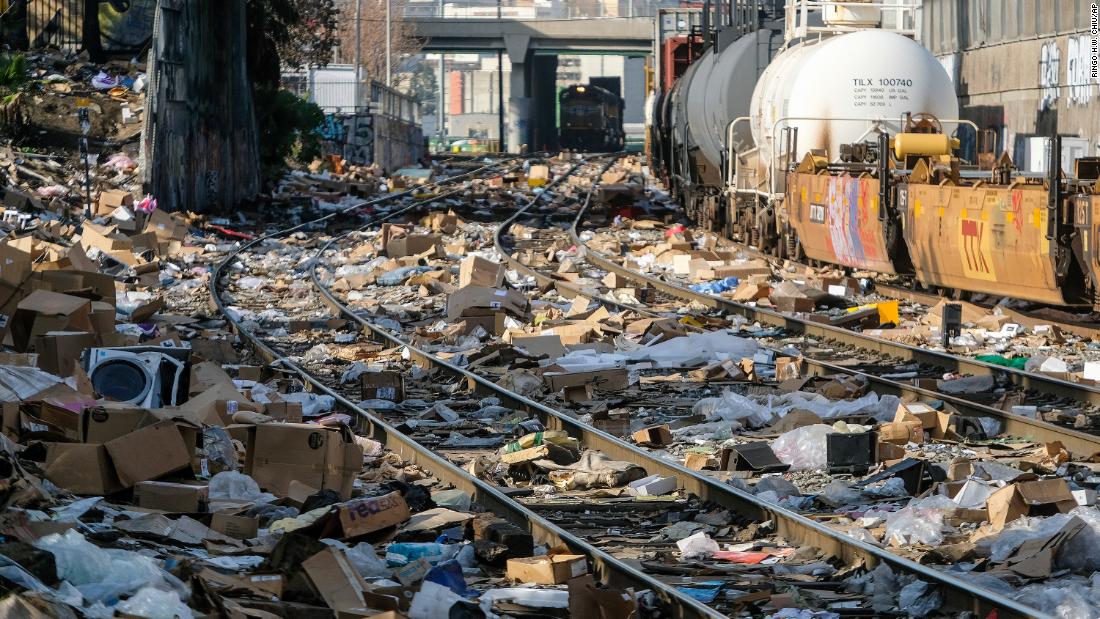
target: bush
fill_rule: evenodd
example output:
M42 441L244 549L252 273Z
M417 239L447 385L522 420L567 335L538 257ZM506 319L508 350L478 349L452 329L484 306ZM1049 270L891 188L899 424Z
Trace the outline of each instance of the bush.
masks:
M321 155L321 139L316 130L324 123L324 114L317 105L301 98L286 90L259 88L254 93L262 180L265 187L271 187L281 177L290 161L308 163Z

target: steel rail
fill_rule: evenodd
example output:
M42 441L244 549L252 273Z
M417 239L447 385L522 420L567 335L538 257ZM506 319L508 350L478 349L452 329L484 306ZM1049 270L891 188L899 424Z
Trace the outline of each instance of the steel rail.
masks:
M833 341L861 349L912 362L941 367L950 372L980 376L993 376L998 382L1011 384L1017 387L1100 406L1100 388L1092 388L1068 381L996 365L947 353L891 341L837 327L786 315L773 310L749 306L716 296L698 293L677 284L645 276L625 268L596 252L589 257L592 262L629 280L648 283L661 292L674 297L697 302L707 307L738 315L763 324L784 328L788 333Z
M1044 442L1060 441L1069 452L1085 456L1100 453L1100 436L1016 414L935 390L920 387L823 360L805 357L801 360L811 374L818 376L845 374L860 377L868 381L876 392L924 402L940 401L950 405L961 415L969 417L995 417L1003 423L1003 433ZM586 260L602 269L616 274L628 280L652 286L667 295L680 299L726 310L728 304L749 309L758 309L702 293L629 269L587 246L580 237L579 227L587 211L587 204L578 214L570 231L570 238ZM717 305L707 302L716 300L722 303ZM759 319L756 315L748 314L748 318ZM775 313L760 308L760 312ZM802 321L812 325L819 325L808 321ZM728 310L741 315L746 313ZM844 333L853 333L842 329Z
M320 282L314 262L313 282L330 306L383 340L406 348L413 357L464 379L474 392L498 396L513 407L537 415L548 429L563 430L579 440L584 447L602 452L612 458L632 462L646 469L647 473L675 477L679 486L686 492L729 509L750 521L774 523L777 535L793 542L814 547L851 565L859 563L869 567L881 562L941 586L946 606L961 611L973 611L985 617L995 609L1001 617L1047 617L1047 615L998 593L974 587L972 583L897 555L877 546L852 538L791 510L763 501L752 495L676 463L661 459L644 450L582 422L568 414L549 407L506 389L479 375L413 346L404 338L378 326L355 313ZM506 254L502 257L514 268L533 276L534 271ZM502 224L501 229L511 225L538 201L533 201ZM586 193L585 203L589 202L596 183ZM638 572L638 577L651 578ZM694 608L699 603L691 599ZM685 597L677 591L677 598Z
M356 430L376 440L407 461L427 469L444 481L470 494L473 501L531 533L538 542L550 546L563 545L578 553L586 555L593 565L595 577L609 586L651 591L669 610L669 616L680 619L719 619L723 616L670 586L618 560L546 519L494 486L474 476L412 439L369 411L360 407L264 342L258 334L248 330L227 309L218 287L228 269L241 254L269 239L296 231L300 225L254 239L226 257L213 271L209 287L212 300L217 309L229 322L234 332L267 363L283 367L297 374L313 391L332 396L340 406L356 415ZM376 338L404 346L406 344L368 323L341 303L317 279L318 258L338 240L350 233L345 233L322 246L309 264L311 280L331 307L364 327ZM437 196L370 220L364 227L381 223L437 200ZM410 346L413 355L427 361L435 358ZM374 203L396 199L399 195L384 198ZM495 166L486 166L469 173L473 174Z

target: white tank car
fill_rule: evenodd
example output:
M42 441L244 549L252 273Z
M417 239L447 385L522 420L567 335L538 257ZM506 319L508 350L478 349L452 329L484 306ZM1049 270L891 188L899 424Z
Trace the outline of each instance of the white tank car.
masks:
M757 150L758 178L765 178L772 158L783 156L782 129L788 126L797 128L796 160L812 149L826 149L830 161L838 158L840 145L876 137L867 133L873 123L840 120L846 118L868 119L881 122L891 134L901 131L900 121L905 113L930 113L941 119L958 118L958 102L953 85L944 68L928 50L908 37L890 31L865 30L794 45L776 57L761 76L754 91L751 104L751 131ZM827 120L793 120L776 123L781 119L794 117L823 119ZM953 131L954 125L944 124L945 133Z

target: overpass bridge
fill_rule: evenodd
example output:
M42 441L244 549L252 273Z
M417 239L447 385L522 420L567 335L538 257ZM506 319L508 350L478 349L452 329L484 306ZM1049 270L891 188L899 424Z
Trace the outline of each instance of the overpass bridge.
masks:
M506 129L508 149L517 153L521 144L532 144L536 125L541 136L551 129L555 98L557 55L596 54L643 56L652 53L654 30L654 17L550 19L434 17L408 16L407 21L414 25L416 36L424 41L423 51L429 53L505 53L510 66L508 113L511 121Z

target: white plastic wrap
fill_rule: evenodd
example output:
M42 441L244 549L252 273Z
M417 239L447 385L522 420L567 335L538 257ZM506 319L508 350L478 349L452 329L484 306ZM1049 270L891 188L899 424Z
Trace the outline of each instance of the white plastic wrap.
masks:
M832 427L824 424L814 424L786 432L773 441L772 449L776 456L781 462L791 465L792 470L809 470L822 469L827 466L827 441L826 436L834 431Z
M132 597L119 603L115 608L119 611L129 615L151 619L192 619L193 614L190 608L183 602L175 591L165 591L150 587L144 587Z

